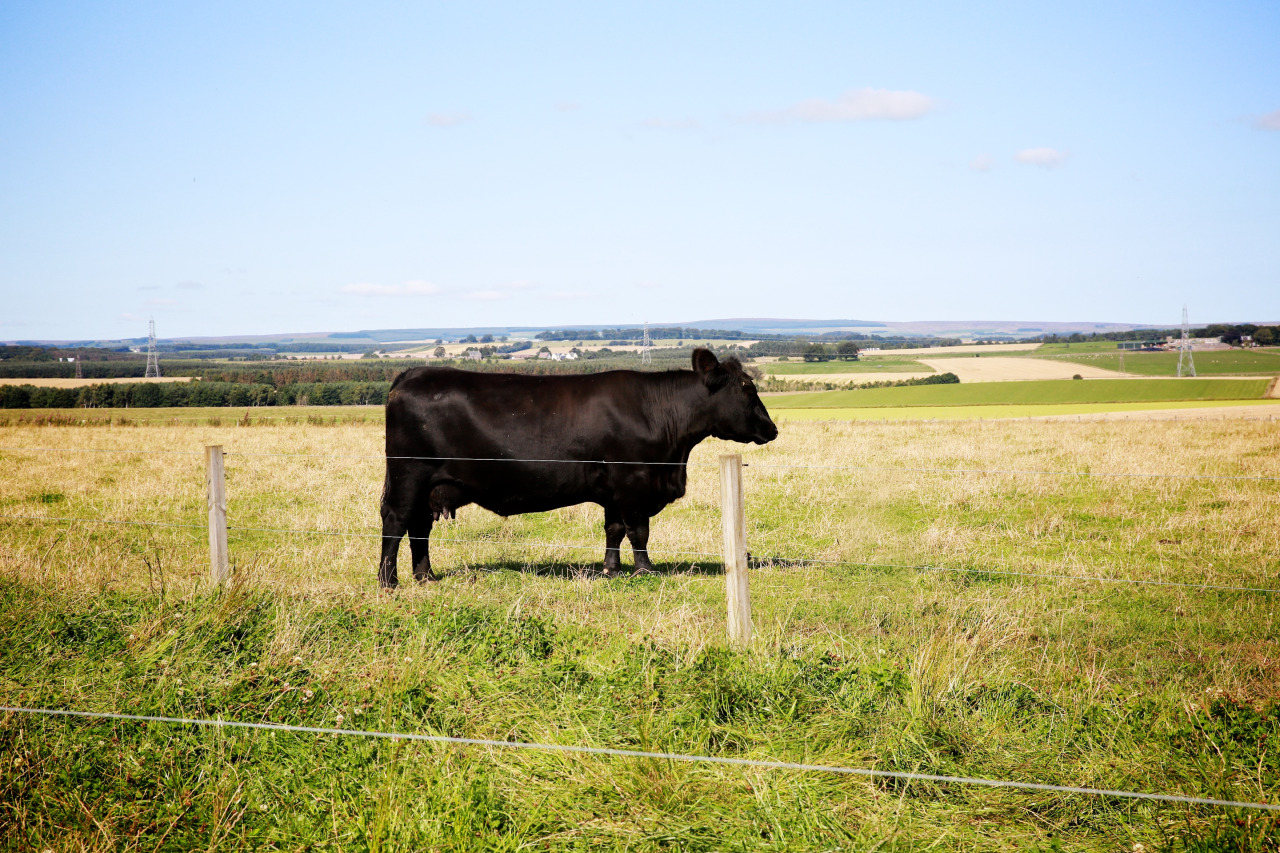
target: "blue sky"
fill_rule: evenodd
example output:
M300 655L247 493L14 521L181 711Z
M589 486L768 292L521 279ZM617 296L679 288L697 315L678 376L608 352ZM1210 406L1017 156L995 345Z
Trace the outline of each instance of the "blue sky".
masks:
M0 17L0 340L142 336L152 315L162 336L249 334L417 326L675 322L723 317L1178 322L1185 302L1194 321L1280 319L1280 3L720 3L212 4L6 2Z

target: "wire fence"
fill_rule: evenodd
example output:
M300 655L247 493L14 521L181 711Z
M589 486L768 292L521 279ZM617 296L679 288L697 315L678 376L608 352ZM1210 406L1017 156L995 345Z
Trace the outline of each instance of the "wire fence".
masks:
M764 470L853 471L877 473L932 474L962 476L1024 476L1078 478L1120 478L1203 481L1280 482L1280 475L1216 474L1208 473L1190 474L1146 472L1082 471L1043 469L991 469L912 466L824 465L744 461L743 466ZM495 456L483 457L390 455L382 454L343 454L275 453L228 451L223 454L228 457L430 461L535 464L614 465L692 468L715 468L715 462L583 459L529 458ZM5 447L0 447L0 452L61 453L105 453L203 456L203 451L139 449L125 448Z
M1124 584L1227 592L1280 593L1280 588L1227 585L1043 572L1014 571L987 567L961 567L930 564L916 564L824 559L770 555L750 555L752 567L775 566L786 567L815 566L890 569L904 571L989 575L1095 583ZM394 536L371 532L295 528L227 526L228 533L246 533L419 541L465 545L509 547L529 547L564 550L597 551L600 546L596 543L543 542L520 539L466 538L431 536ZM0 519L56 523L81 523L207 530L206 525L63 516L37 516L0 514ZM724 555L714 552L658 548L649 550L649 554L701 558L719 561Z
M0 712L19 714L165 724L337 736L360 737L521 750L709 764L756 769L839 774L905 781L966 785L1143 800L1149 801L1259 810L1280 811L1280 805L1261 802L1228 800L1163 793L1155 793L986 778L957 776L841 766L610 748L459 737L413 733L306 726L278 723L263 723L81 711L75 710L0 706Z

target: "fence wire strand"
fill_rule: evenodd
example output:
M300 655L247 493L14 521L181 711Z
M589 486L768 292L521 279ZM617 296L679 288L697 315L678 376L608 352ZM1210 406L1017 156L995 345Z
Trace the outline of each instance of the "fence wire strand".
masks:
M1280 811L1280 805L1259 802L1226 800L1164 793L1154 793L1030 782L803 763L568 745L482 739L408 733L291 725L279 723L259 723L55 709L0 706L0 712L36 716L80 718L238 729L277 731L305 734L375 738L519 750L526 750L712 764L759 769L839 774L891 779L1098 796L1234 808Z
M745 461L742 466L766 470L804 470L859 471L877 473L932 474L950 476L1038 476L1227 481L1232 482L1280 482L1280 475L1177 474L1145 472L1113 472L1024 469L990 469L837 465L811 465ZM424 461L498 462L528 464L565 464L644 465L692 468L699 467L717 467L718 463L623 460L485 457L419 456L388 456L384 454L335 454L279 453L224 451L224 456L252 458L299 458ZM202 455L204 451L181 451L173 450L21 447L0 447L0 452L120 453L189 455Z
M1220 585L1097 576L1089 576L979 568L951 567L926 564L906 564L751 555L750 560L756 567L765 562L782 566L809 565L858 567L969 574L989 574L1016 577L1028 577L1082 582L1113 583L1234 592L1280 593L1278 588ZM598 550L599 544L544 542L503 539L395 536L369 532L321 530L290 528L227 527L229 533L270 533L277 534L441 542L465 545L522 546L555 549L580 550ZM206 529L205 525L71 517L0 515L0 519L23 520L43 522L76 522L192 529ZM648 550L650 554L722 559L720 553L658 548Z

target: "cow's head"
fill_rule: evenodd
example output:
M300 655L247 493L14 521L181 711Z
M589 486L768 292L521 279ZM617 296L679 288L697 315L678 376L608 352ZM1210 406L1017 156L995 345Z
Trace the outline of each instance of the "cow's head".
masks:
M709 349L699 348L694 350L692 360L694 370L710 393L711 434L717 438L742 442L766 443L777 437L778 431L759 397L754 383L744 370L737 358L731 357L721 363Z

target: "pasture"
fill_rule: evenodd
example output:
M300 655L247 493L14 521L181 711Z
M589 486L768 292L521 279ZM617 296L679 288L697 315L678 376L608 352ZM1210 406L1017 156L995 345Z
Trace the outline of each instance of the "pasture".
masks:
M1280 482L1280 467L1280 433L1274 423L787 423L776 443L745 449L755 640L747 651L726 648L715 456L742 448L709 440L691 458L689 495L653 521L655 576L607 582L591 576L603 549L597 507L502 519L470 506L432 535L439 583L386 595L375 588L382 431L379 423L284 424L243 430L230 412L222 422L145 426L0 426L0 694L3 705L299 724L799 762L1272 802L1280 788L1280 656L1276 594L1214 587L1280 588ZM1276 813L1106 797L640 759L321 735L0 715L0 846L11 849L328 849L1201 850L1272 849L1280 840ZM202 448L207 443L225 446L234 585L219 593L208 588Z
M1267 379L1183 379L1167 380L1056 380L856 389L790 394L768 397L769 409L838 408L859 408L935 406L1032 405L1140 403L1185 401L1258 400L1266 393L1269 383Z
M808 362L799 361L777 362L770 362L760 365L760 369L769 375L782 376L825 374L872 374L883 373L925 375L935 372L933 368L919 361L913 359L876 356L868 356L855 361L842 361ZM871 381L879 377L867 375L866 380Z
M1280 347L1263 349L1194 351L1192 355L1198 376L1265 375L1280 375ZM1179 354L1175 351L1150 353L1140 352L1123 352L1123 369L1125 373L1146 376L1176 376ZM1053 356L1055 358L1081 365L1111 370L1120 370L1121 352L1112 347L1109 351Z

